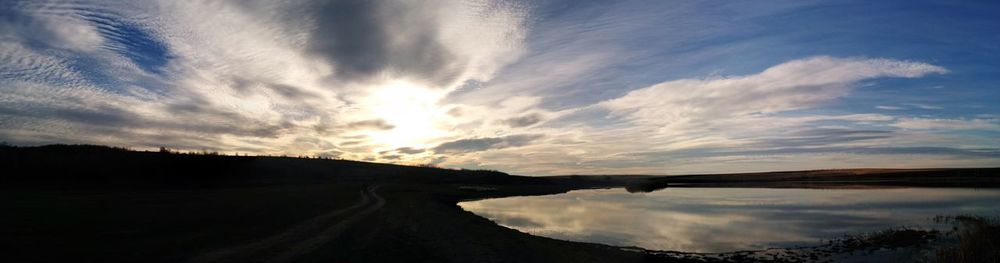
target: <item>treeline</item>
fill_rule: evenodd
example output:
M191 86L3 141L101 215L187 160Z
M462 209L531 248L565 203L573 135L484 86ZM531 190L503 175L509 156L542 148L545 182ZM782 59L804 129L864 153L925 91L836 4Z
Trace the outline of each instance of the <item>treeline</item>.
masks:
M257 157L273 157L290 158L313 159L338 160L349 160L344 158L325 156L299 155L289 155L285 154L279 155L264 154L262 155L258 154L242 153L237 152L229 154L216 151L203 150L197 151L185 151L172 149L164 147L159 147L158 153L170 154L193 155L222 156L234 156ZM127 150L132 150L128 148L123 148Z

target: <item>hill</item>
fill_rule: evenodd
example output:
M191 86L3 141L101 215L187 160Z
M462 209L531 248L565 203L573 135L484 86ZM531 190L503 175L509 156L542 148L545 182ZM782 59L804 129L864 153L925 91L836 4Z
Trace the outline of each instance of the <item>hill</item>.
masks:
M462 200L518 195L554 194L580 188L622 186L624 181L611 178L549 178L514 176L494 171L476 171L404 166L341 160L144 152L99 146L54 145L38 147L0 147L0 207L6 216L0 216L0 245L6 252L0 255L4 262L63 262L67 261L136 262L275 262L302 261L367 262L621 262L674 260L606 246L540 238L509 229L460 209L456 203Z

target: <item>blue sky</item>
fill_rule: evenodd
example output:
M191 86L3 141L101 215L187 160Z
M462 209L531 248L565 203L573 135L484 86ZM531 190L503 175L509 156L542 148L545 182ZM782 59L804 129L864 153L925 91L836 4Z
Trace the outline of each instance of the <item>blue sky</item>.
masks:
M0 140L15 144L82 143L265 154L315 155L384 162L498 169L526 175L636 173L674 174L863 167L975 167L1000 165L1000 88L1000 17L1000 4L993 1L769 1L445 1L128 1L6 1L0 6Z

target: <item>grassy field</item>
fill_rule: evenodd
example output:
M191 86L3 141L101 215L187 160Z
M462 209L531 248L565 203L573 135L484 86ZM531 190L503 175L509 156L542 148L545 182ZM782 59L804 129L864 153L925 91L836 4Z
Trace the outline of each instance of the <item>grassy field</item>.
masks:
M935 257L938 262L1000 262L1000 218L989 218L977 216L956 216L945 220L955 221L960 227L956 228L958 241L957 245L941 248L936 251Z

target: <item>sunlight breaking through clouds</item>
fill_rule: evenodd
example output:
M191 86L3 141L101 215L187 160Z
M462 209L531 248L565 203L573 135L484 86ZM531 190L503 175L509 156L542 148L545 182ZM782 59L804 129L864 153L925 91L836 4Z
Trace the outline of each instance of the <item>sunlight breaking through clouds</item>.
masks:
M784 3L766 7L718 2L640 5L629 1L602 4L562 2L542 3L507 0L455 1L368 1L346 0L269 1L141 1L128 2L106 1L9 1L0 12L0 140L17 144L84 143L267 154L314 155L400 163L499 169L531 175L574 173L679 173L851 167L974 166L997 165L1000 128L995 101L1000 95L979 83L996 83L994 69L974 65L996 61L991 52L979 52L974 61L956 59L935 50L963 51L996 40L989 36L957 38L956 43L939 43L950 31L918 39L892 40L912 35L826 20L803 31L793 13L825 10L807 3ZM991 21L970 20L954 27L971 30ZM901 14L908 19L938 19L919 12ZM856 37L883 34L887 44ZM896 48L901 41L924 43L905 49ZM763 31L753 25L769 24L783 30ZM830 34L831 28L855 28L839 35ZM766 14L794 21L760 19ZM821 19L836 13L813 14Z

